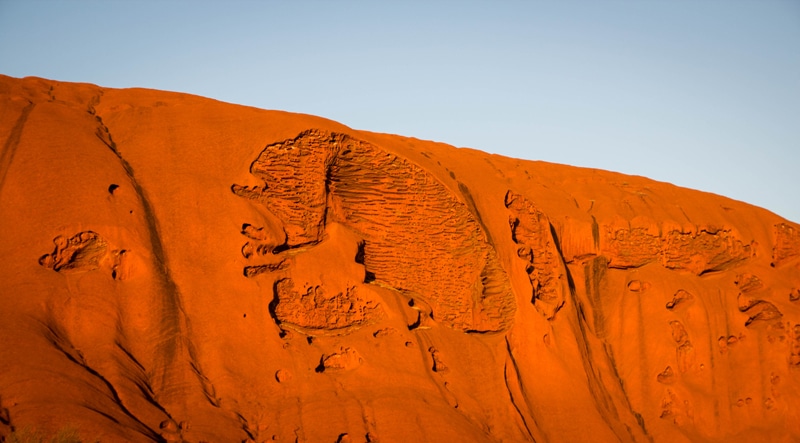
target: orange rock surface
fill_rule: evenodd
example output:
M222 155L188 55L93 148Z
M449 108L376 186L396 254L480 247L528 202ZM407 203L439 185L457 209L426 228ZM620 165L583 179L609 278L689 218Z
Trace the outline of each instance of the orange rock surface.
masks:
M504 157L411 138L359 131L322 118L232 105L194 96L141 89L118 90L32 78L2 77L0 90L0 437L30 426L50 433L71 426L87 441L286 442L573 442L800 441L800 226L749 204L640 177Z

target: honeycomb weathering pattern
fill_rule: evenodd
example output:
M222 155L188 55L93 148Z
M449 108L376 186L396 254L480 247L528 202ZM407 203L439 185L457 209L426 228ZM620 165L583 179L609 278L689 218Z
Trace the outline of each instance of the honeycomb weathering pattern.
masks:
M748 259L752 256L752 246L744 243L728 230L707 228L695 233L686 233L673 230L663 237L664 247L662 254L662 265L670 269L686 269L699 275L709 272L715 272L731 268Z
M279 320L305 333L315 333L321 331L328 333L342 333L365 325L380 319L382 312L378 307L378 302L359 296L357 287L353 286L346 288L345 292L326 291L322 286L307 287L304 293L296 289L293 281L289 278L280 280L276 284L276 302L273 308L276 316Z
M773 260L772 264L776 266L799 256L800 256L800 231L785 223L775 224L775 243L773 249Z
M108 247L107 242L100 236L96 233L91 231L85 231L76 234L68 239L62 236L56 237L53 241L55 248L53 252L42 256L39 260L40 265L58 272L78 272L96 269L100 266L100 262L106 254Z
M695 232L683 232L675 229L661 233L662 228L650 229L640 227L625 229L606 227L605 242L601 252L609 258L609 267L623 269L639 267L651 262L657 261L667 269L690 271L698 275L730 269L752 257L753 245L742 242L731 230L708 227L699 229Z
M516 307L508 278L479 223L467 207L433 176L409 161L370 144L342 134L309 130L295 138L267 146L251 165L250 172L265 182L265 188L249 188L233 185L235 194L261 202L284 223L287 248L320 242L327 222L337 222L347 226L364 239L363 254L359 254L370 280L425 300L431 305L436 320L453 328L465 331L486 332L505 330L511 325Z
M606 227L605 234L606 241L602 253L609 258L609 266L613 268L622 268L639 267L650 262L657 260L661 248L659 236L651 234L646 228L614 229L610 227Z

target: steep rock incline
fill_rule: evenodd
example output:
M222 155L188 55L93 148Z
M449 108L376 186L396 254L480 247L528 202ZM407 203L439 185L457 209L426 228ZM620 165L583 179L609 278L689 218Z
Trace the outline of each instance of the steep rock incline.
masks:
M357 131L317 117L242 107L186 95L141 89L117 90L94 86L0 76L0 367L0 442L29 427L50 434L71 425L84 441L183 442L442 442L597 441L601 442L798 441L800 437L800 226L761 209L721 197L633 176L509 158L406 137Z

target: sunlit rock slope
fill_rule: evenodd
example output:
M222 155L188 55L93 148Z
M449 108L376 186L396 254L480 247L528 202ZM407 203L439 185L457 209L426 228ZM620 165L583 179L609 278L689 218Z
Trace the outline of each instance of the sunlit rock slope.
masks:
M612 172L513 159L411 138L360 131L317 117L237 106L188 95L140 89L114 90L91 85L0 77L0 439L27 427L52 432L72 426L86 441L177 442L565 442L797 441L800 437L800 227L768 211L715 195Z

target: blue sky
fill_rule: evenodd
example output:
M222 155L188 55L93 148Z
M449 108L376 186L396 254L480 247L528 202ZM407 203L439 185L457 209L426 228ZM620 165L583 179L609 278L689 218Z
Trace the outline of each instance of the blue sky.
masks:
M249 2L0 0L0 74L94 83L109 87L144 87L192 93L234 103L320 115L356 128L430 139L514 157L605 169L648 177L744 200L800 223L800 1L479 1L277 1Z

